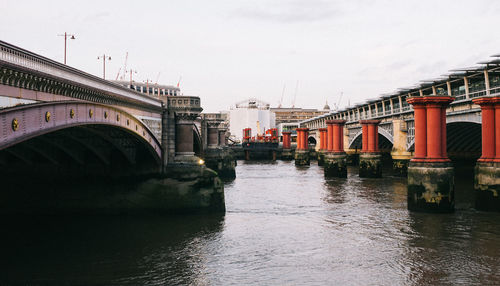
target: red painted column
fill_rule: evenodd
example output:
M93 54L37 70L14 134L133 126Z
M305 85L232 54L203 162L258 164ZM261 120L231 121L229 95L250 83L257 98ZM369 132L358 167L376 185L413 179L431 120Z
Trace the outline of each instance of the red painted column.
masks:
M343 130L345 122L344 120L339 120L335 123L338 127L338 129L336 134L336 138L338 148L337 148L333 151L336 153L342 153L344 152L343 143Z
M442 142L442 120L441 116L442 114L440 105L431 103L426 105L427 113L427 159L438 159L442 158L441 146Z
M291 132L282 132L283 138L283 149L291 149Z
M297 127L296 131L297 133L297 139L296 137L297 142L296 142L297 144L296 150L297 148L297 150L301 150L302 148L302 131L300 131Z
M307 144L308 136L308 128L296 128L298 136L297 141L297 150L307 150L308 148L308 142Z
M304 128L303 133L303 148L304 150L308 150L309 149L308 142L308 133L309 129L308 128Z
M326 121L327 127L327 150L328 152L332 152L333 150L333 124L334 124L332 120L328 120Z
M407 102L413 105L414 111L414 156L413 160L424 160L427 156L427 121L426 108L424 102L424 97L415 97L407 99Z
M496 162L500 162L500 97L496 97L495 110L495 146L496 153L495 160Z
M500 126L496 126L498 119L496 114L499 109L497 104L495 104L495 98L487 97L481 98L473 99L473 102L481 106L482 126L482 153L481 157L478 161L494 161L496 157L498 157L497 151L499 147L498 146L498 132L497 130Z
M368 127L368 152L375 152L376 148L375 147L376 141L375 137L376 139L375 127L373 124L369 124L367 125Z
M338 152L339 149L340 151L340 141L338 137L339 135L339 125L337 124L333 124L333 152Z
M360 124L362 124L362 135L363 147L362 152L367 152L371 153L378 152L379 148L378 147L378 124L381 122L378 120L362 120L361 119Z
M366 124L362 124L362 152L368 152L368 125Z
M321 128L319 129L320 135L320 148L318 148L322 151L325 151L327 148L327 128Z
M414 109L415 135L415 157L411 160L416 161L443 162L448 161L446 149L446 108L454 99L448 96L427 96L423 97L412 97L407 99L408 103L413 105Z

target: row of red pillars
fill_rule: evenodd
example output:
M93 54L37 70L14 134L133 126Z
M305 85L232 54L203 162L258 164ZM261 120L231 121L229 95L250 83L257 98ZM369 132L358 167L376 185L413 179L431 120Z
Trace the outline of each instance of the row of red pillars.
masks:
M481 106L482 118L482 157L477 161L484 162L500 162L500 97L485 97L481 98L473 99L473 102Z

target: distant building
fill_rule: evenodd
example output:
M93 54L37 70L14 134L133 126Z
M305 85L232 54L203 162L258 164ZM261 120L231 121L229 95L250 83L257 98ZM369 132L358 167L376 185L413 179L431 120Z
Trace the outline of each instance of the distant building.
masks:
M295 108L270 108L271 112L274 112L276 117L276 125L283 123L294 123L309 119L330 112L330 107L326 104L324 107L324 110L311 109Z
M242 133L244 128L252 128L252 137L263 133L267 130L276 126L275 121L275 115L271 110L269 104L252 98L241 102L239 102L232 106L229 112L229 129L232 137L239 141L242 141Z

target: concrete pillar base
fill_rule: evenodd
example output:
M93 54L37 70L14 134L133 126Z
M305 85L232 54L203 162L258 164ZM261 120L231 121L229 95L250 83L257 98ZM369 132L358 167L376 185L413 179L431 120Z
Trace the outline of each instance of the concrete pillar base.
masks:
M281 159L284 160L292 160L294 159L294 155L292 149L283 149L281 155Z
M233 179L236 177L235 169L236 165L236 161L232 151L227 148L208 148L205 153L205 165L209 168L217 172L220 178Z
M475 196L475 205L476 209L484 211L495 211L500 212L500 199L499 195L500 191L500 162L477 162L475 169L475 178L474 182Z
M343 153L327 153L326 155L325 153L324 166L324 175L327 177L333 177L346 178L347 176L347 154Z
M381 159L382 157L380 154L376 153L361 153L359 157L359 176L362 177L374 178L378 178L382 177L382 163Z
M195 165L199 165L200 163L200 158L194 155L195 154L190 152L189 154L184 154L176 153L176 155L174 159L174 163L177 164Z
M406 159L393 159L393 169L396 175L399 176L407 176L408 172L408 165L410 160Z
M299 166L302 165L310 165L310 160L309 151L307 150L296 150L295 153L295 165Z
M436 212L445 213L454 211L454 169L451 162L410 162L408 169L408 181L407 185L408 191L407 195L408 205L408 209L412 211L427 212Z
M318 151L317 154L317 158L318 166L324 166L325 159L326 153L323 151Z

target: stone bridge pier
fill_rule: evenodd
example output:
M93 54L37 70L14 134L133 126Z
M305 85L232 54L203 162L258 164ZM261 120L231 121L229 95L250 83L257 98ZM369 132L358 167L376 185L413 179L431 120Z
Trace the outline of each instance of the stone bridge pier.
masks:
M476 203L476 209L488 211L500 211L500 200L499 196L500 190L500 97L484 97L482 98L474 99L473 102L481 106L482 118L482 154L475 167L475 179L474 183Z
M378 125L380 122L380 120L361 120L360 123L362 126L362 150L359 159L359 177L382 177L382 165L380 152L379 148L378 129Z
M236 177L235 168L236 164L235 157L230 149L226 146L226 133L227 129L223 124L222 120L218 119L205 119L204 122L205 128L207 135L207 147L204 153L204 158L206 166L213 170L215 170L221 178L227 178L231 179Z
M307 128L298 128L296 129L297 133L297 147L295 153L295 165L310 165L310 160L308 144L308 135L309 129Z
M327 128L320 128L318 129L319 133L319 147L317 151L317 159L319 167L324 165L325 157L327 150Z
M290 160L294 159L293 154L293 152L291 146L291 132L284 131L283 133L282 131L283 141L282 145L283 151L282 149L281 159L284 160Z
M325 156L324 169L324 176L347 178L347 156L344 150L344 126L346 122L345 120L326 120L327 128L327 152Z
M454 170L450 160L447 155L446 146L446 108L453 101L453 97L447 96L423 96L421 97L412 97L407 99L408 103L413 105L414 110L415 130L415 152L414 157L410 162L408 169L408 209L415 211L446 212L453 212L455 203L454 184Z

